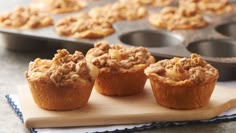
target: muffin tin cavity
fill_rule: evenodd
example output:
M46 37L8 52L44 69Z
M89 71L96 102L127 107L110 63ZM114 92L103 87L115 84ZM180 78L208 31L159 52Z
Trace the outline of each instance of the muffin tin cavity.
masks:
M236 57L236 42L231 40L221 39L215 39L211 40L202 40L190 43L187 47L187 48L190 52L199 54L203 56L212 57L220 57L224 58L229 57Z
M136 31L125 33L119 36L120 41L128 45L136 46L153 47L162 47L173 46L180 45L182 42L182 40L180 36L173 34L169 32L162 31L146 30L138 30L140 31Z
M236 68L235 64L224 63L210 62L210 64L214 66L214 67L218 69L219 73L219 76L218 81L225 81L234 80L236 79L235 76L236 72Z
M219 25L215 27L215 30L219 33L225 36L230 37L234 39L236 39L236 31L235 33L236 29L236 22L234 21L232 22L230 22Z

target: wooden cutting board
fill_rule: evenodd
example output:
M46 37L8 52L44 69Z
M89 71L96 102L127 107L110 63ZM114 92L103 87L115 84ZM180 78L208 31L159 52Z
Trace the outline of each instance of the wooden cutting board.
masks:
M99 94L95 91L92 92L89 102L85 107L76 110L70 111L48 111L40 108L35 104L33 100L30 92L28 88L24 88L19 90L20 102L21 104L24 121L25 126L29 128L32 127L36 128L43 127L57 127L80 126L109 125L114 124L127 124L142 123L160 121L184 121L193 120L208 119L214 117L227 110L235 106L236 106L236 89L228 88L221 86L216 86L209 103L207 106L198 109L190 110L179 110L169 109L161 106L157 104L152 93L150 85L148 80L143 93L134 96L120 97L112 97L106 96Z

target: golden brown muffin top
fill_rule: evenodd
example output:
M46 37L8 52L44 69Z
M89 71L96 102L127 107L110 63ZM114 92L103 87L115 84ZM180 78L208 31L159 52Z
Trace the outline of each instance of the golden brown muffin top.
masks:
M16 7L13 11L0 15L0 27L13 28L18 28L31 29L48 26L53 24L53 20L51 17L51 16L45 14L41 14L36 10L28 7L24 7L18 6L20 7Z
M94 18L85 13L84 13L77 16L69 16L62 19L58 22L57 22L55 26L56 30L57 33L64 36L70 36L76 38L97 38L106 36L114 32L114 30L112 24L105 19L101 17L99 18Z
M188 5L193 5L194 3L195 7L196 5L199 11L205 13L203 12L214 14L222 14L230 12L233 10L233 6L230 4L229 0L180 0L179 2L179 6L185 8L192 8Z
M189 29L200 28L206 26L208 23L204 20L203 16L199 13L196 6L194 5L190 5L191 8L186 8L178 7L180 8L172 7L166 7L162 9L159 13L151 15L149 19L150 23L156 27L165 28L169 30L180 29Z
M134 20L142 18L146 16L147 15L147 11L145 8L140 5L136 3L129 4L122 2L115 2L115 3L104 5L106 6L99 7L95 7L90 10L89 13L90 16L97 18L103 17L107 19L112 23L121 20Z
M29 64L29 69L27 73L29 81L30 80L38 80L38 81L42 80L46 81L49 80L55 84L57 86L64 86L73 84L73 82L77 82L79 80L83 82L93 82L97 76L98 72L97 68L90 64L86 62L84 56L81 52L77 51L76 50L74 54L70 54L66 49L61 49L63 50L57 50L57 53L52 60L42 59L38 58Z
M86 6L86 2L82 0L34 0L31 5L32 7L41 10L39 11L48 12L54 13L56 14L69 12L78 11L82 9Z
M111 45L108 43L104 41L100 41L95 44L93 48L89 50L86 56L87 61L88 60L96 66L102 71L117 71L121 72L129 70L133 70L136 67L142 67L142 68L147 66L150 64L155 62L155 60L153 56L151 56L151 54L146 48L142 47L132 47L128 48L118 44Z
M206 83L217 79L218 77L218 70L212 66L202 59L199 55L196 54L192 54L190 58L181 58L175 57L172 59L167 59L159 61L156 63L151 65L145 69L145 74L148 76L155 76L159 81L167 83L175 83L183 84L189 82L196 84Z

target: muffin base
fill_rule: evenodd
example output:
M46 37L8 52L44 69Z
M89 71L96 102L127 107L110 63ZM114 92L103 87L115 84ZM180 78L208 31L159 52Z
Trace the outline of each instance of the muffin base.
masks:
M126 96L135 94L143 91L145 83L147 78L143 71L144 71L142 68L141 70L123 73L121 72L114 73L110 72L106 72L99 74L99 75L95 82L95 87L96 91L102 94L112 96Z
M168 86L168 85L157 82L151 79L150 81L152 88L152 90L156 100L156 102L162 106L169 108L176 109L192 109L199 108L208 104L212 93L215 87L215 85L216 81L212 81L207 83L205 83L199 86L195 86L191 87L187 86Z
M49 110L56 110L60 111L65 110L72 110L86 105L90 96L92 90L93 84L83 84L80 82L73 84L75 85L71 85L64 87L60 87L54 86L56 85L51 82L45 81L29 81L28 79L28 84L35 102L39 107Z

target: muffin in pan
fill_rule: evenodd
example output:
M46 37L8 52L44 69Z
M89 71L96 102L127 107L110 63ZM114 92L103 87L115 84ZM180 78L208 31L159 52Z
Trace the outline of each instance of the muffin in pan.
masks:
M86 60L87 60L99 68L100 72L95 82L95 89L100 93L105 95L114 96L122 96L133 95L142 91L144 87L147 77L144 73L144 69L150 64L155 62L155 58L148 52L146 48L140 47L134 47L128 48L117 44L111 45L104 41L100 41L102 42L97 42L94 46L94 48L90 49L86 55Z
M132 2L137 3L144 6L158 6L156 7L166 6L172 3L174 1L172 0L119 0L122 2Z
M63 18L56 23L55 28L56 33L63 36L66 36L74 38L101 38L109 35L113 33L114 31L112 24L109 21L102 17L97 18L93 17L92 17L86 13L83 13L76 16L68 16L64 18Z
M180 8L174 7L166 7L162 9L159 13L153 14L149 17L149 20L150 24L158 28L162 28L170 30L192 29L202 28L208 25L208 22L204 19L203 15L199 13L196 6L192 4L191 8L186 8L178 7Z
M48 26L53 25L53 20L51 16L46 14L41 13L37 10L29 7L25 7L19 6L14 9L14 10L7 13L1 14L0 17L0 27L8 28L27 29L34 29Z
M154 26L160 28L162 28L170 30L192 29L202 28L207 26L208 24L208 23L204 18L198 11L196 6L194 5L190 8L184 8L178 7L180 8L174 7L166 7L162 9L159 13L151 15L149 18L149 22Z
M89 11L89 15L96 18L101 18L101 17L107 20L112 23L123 20L135 20L140 19L146 16L147 14L147 10L139 4L137 3L132 3L118 2L114 2L116 3L111 3L104 6L99 7L95 7L93 8Z
M39 10L42 12L49 12L55 14L66 13L73 12L81 10L85 7L86 7L87 3L83 0L35 0L31 3L31 7Z
M229 0L180 0L179 2L179 6L183 8L191 8L191 5L195 5L198 9L199 11L203 13L214 14L223 14L228 13L233 11L233 7L232 4L230 4Z
M30 62L28 71L24 73L30 89L34 100L37 105L42 108L49 110L70 110L82 107L86 105L90 96L94 83L95 79L98 74L98 69L94 66L86 61L83 54L77 50L74 54L70 54L67 50L63 49L57 51L57 53L52 60L45 59L41 59L37 58L32 62Z
M219 76L218 70L203 60L200 56L196 54L192 54L190 58L180 58L176 57L172 59L161 60L156 63L151 65L145 69L145 73L150 80L153 92L156 99L156 102L162 106L175 109L193 109L201 107L207 105L209 101L217 80Z

